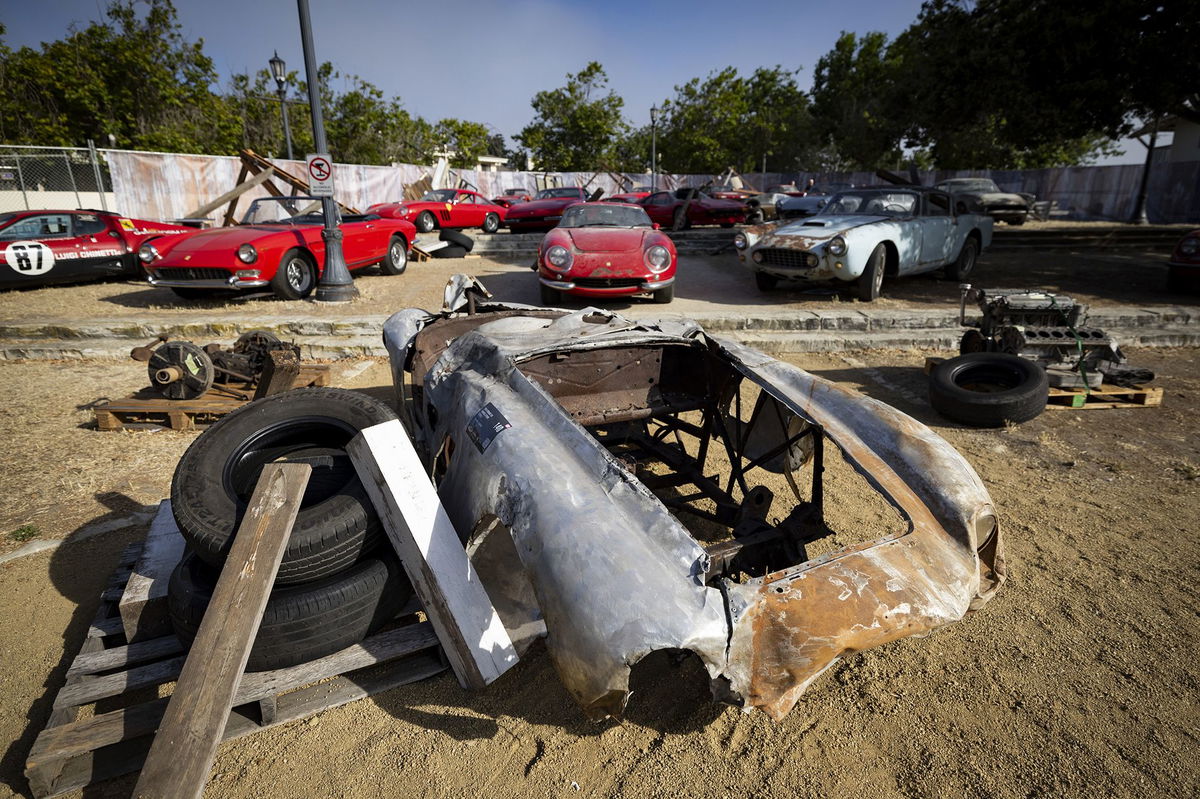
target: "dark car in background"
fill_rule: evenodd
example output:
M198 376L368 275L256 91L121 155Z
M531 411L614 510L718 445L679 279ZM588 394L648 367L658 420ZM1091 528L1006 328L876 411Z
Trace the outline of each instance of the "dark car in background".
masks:
M953 194L957 201L964 201L967 205L967 210L985 213L1000 221L1013 225L1023 225L1028 218L1035 198L1033 194L1022 194L1002 191L993 180L985 178L954 178L936 184L934 188Z

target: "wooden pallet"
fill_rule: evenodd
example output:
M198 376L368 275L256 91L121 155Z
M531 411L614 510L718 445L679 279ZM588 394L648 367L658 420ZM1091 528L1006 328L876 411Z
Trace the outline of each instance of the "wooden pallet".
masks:
M168 428L176 430L187 430L208 425L248 402L214 388L194 400L169 400L151 388L147 387L124 399L103 403L93 407L98 430L147 429ZM293 387L328 386L331 378L331 366L327 364L307 364L302 366ZM241 394L252 397L254 393L254 384L233 383L228 386Z
M184 649L173 635L127 644L117 606L142 545L138 543L128 548L102 596L99 609L52 705L52 713L27 756L25 773L35 798L54 796L140 769L170 698L156 695L178 678L184 662ZM389 626L362 642L327 657L289 668L246 674L241 681L222 740L236 739L437 674L447 667L432 626L417 615L418 605L414 600ZM79 719L81 709L91 709Z
M1135 408L1156 407L1161 405L1163 396L1163 388L1142 386L1127 388L1109 385L1103 385L1098 389L1091 390L1050 388L1047 410Z

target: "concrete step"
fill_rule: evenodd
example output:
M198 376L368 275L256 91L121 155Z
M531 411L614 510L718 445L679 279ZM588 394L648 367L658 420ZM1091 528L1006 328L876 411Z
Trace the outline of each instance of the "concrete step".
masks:
M770 354L888 349L901 350L924 349L957 351L962 332L958 327L920 328L840 329L722 329L718 326L706 325L706 329L714 335L735 340ZM130 341L122 338L99 338L95 339L33 339L0 341L0 359L76 360L81 359L126 361L131 369L145 368L129 359ZM329 359L388 356L378 331L370 335L312 336L295 336L291 339L301 346L302 357L309 359ZM1200 347L1200 325L1172 325L1156 328L1114 328L1105 330L1123 347Z

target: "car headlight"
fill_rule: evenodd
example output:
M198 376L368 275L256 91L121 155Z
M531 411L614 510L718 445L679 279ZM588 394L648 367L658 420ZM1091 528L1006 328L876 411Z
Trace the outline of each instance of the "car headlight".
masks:
M666 271L669 267L671 263L671 259L669 251L664 247L660 245L655 245L646 250L644 256L647 267L654 273L660 273Z
M156 248L151 243L145 243L138 248L138 258L143 264L148 264L158 259L160 255Z
M1183 240L1179 246L1181 252L1186 255L1194 255L1198 252L1200 252L1200 239L1189 237Z
M841 236L836 236L830 240L827 246L827 251L838 258L845 255L847 251L847 245L845 239Z
M247 264L253 263L257 260L258 254L256 248L252 245L248 243L243 243L238 247L237 254L238 259Z
M410 212L409 207L402 205L397 208L397 213L402 217L406 217Z
M740 233L735 234L733 242L735 249L742 250L746 249L749 243L747 238L744 233L738 232Z
M545 261L555 268L561 271L567 271L573 262L573 255L571 251L560 245L553 245L545 251Z

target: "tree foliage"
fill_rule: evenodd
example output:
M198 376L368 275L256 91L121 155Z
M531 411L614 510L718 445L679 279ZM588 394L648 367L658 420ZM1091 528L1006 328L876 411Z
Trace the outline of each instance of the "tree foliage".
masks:
M538 170L565 171L583 171L609 167L613 161L615 144L626 135L628 127L622 116L623 99L607 88L607 76L599 62L589 62L579 73L567 75L567 84L561 88L537 92L530 103L535 113L534 120L515 136L516 141L530 153Z
M670 172L695 173L719 172L730 166L745 172L760 170L765 155L768 169L782 171L803 168L813 154L812 122L807 98L796 83L795 72L777 66L772 68L759 67L751 76L741 76L733 66L711 73L704 79L695 78L683 85L675 87L675 97L663 102L659 136L662 168Z
M848 166L865 169L893 167L900 158L900 141L904 128L902 109L897 106L901 70L894 56L889 56L886 36L882 33L867 33L860 39L852 33L843 32L830 52L821 57L816 65L811 93L815 132L819 140L829 144L836 155L829 158L835 167Z

